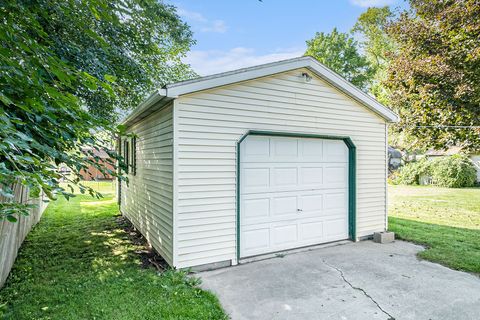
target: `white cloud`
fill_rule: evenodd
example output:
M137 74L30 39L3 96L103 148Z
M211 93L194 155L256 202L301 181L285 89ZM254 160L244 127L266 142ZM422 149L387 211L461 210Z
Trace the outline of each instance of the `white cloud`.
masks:
M395 0L350 0L350 2L354 5L362 7L376 7L390 5L396 2Z
M206 51L196 50L190 51L184 61L192 66L193 70L202 76L248 67L271 62L302 56L305 52L305 48L297 48L279 49L273 52L265 54L257 54L253 48L237 47L226 51L212 50Z
M186 19L197 22L206 22L208 21L201 13L190 11L180 8L178 8L177 11L178 15Z
M227 31L227 27L224 21L222 20L214 20L208 25L199 29L202 32L207 32L224 33Z
M178 7L177 11L178 15L179 15L193 25L194 29L196 29L201 32L225 33L228 29L225 21L221 20L209 20L199 12L189 11Z

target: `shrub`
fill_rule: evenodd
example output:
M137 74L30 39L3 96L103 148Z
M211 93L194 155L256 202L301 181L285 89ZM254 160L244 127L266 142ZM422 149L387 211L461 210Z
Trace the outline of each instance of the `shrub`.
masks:
M399 174L399 170L395 170L395 171L389 173L387 180L388 184L394 185L398 185L399 183L399 177L398 179Z
M412 162L408 163L400 169L396 178L396 182L400 184L413 185L420 185L420 179L422 176L426 176L430 175L430 167L431 161L423 157L420 161Z
M430 168L432 179L432 183L439 186L454 188L467 187L473 187L476 181L476 170L469 158L463 155L453 155L453 156L441 158L431 161Z
M442 157L437 159L431 160L424 158L418 161L409 163L402 167L395 178L395 182L399 184L414 185L419 185L421 177L426 177L431 179L431 184L439 186L452 188L471 187L475 185L476 179L476 170L469 158L463 155L454 155L447 157Z

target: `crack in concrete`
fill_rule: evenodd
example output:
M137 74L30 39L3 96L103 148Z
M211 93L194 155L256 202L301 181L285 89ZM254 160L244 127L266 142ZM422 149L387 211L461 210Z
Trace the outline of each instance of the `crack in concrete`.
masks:
M354 286L353 284L346 279L342 270L332 265L331 265L324 260L322 260L323 263L329 267L337 271L340 275L344 282L348 284L351 288L355 290L360 291L375 304L378 308L382 312L389 317L388 320L395 320L395 318L380 306L378 302L362 288Z

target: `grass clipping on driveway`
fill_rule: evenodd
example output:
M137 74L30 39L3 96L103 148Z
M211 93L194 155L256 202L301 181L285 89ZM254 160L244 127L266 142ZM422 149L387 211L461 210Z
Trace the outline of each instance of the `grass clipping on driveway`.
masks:
M420 257L430 261L439 263L454 269L480 274L480 188L455 189L439 188L424 186L389 186L389 229L396 233L397 238L414 242L425 245L428 249L419 253Z
M145 245L133 241L119 223L117 206L112 196L108 195L100 200L82 195L68 201L61 199L50 205L41 221L29 235L23 245L13 269L5 286L0 292L0 318L13 319L207 319L224 319L225 315L215 296L198 288L198 280L187 276L185 272L169 270L159 273L152 266L142 267L141 256L137 253L145 250Z

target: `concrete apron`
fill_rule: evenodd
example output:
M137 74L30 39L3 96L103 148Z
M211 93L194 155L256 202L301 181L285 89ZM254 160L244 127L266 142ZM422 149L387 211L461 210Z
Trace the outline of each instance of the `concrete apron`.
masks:
M362 241L297 253L222 269L199 273L203 281L202 287L215 293L225 309L233 319L430 319L480 319L480 278L474 275L452 270L440 265L417 259L415 254L424 249L420 246L400 241L388 244L378 244L371 241Z

